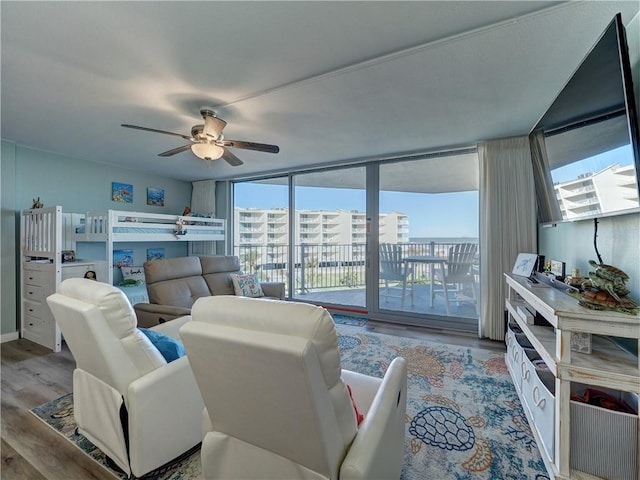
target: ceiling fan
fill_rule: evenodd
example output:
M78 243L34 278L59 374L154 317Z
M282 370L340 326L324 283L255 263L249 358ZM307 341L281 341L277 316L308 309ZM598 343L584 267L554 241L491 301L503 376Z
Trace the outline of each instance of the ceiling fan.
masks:
M228 140L224 138L222 132L227 122L217 117L211 107L200 107L200 113L204 120L204 124L194 125L191 130L191 135L187 135L161 130L127 124L122 124L123 127L171 135L180 137L191 142L191 143L163 152L157 155L164 157L172 156L190 149L198 157L205 160L214 160L222 158L234 167L244 163L230 151L228 147L252 150L270 153L279 153L279 147L275 145L235 140Z

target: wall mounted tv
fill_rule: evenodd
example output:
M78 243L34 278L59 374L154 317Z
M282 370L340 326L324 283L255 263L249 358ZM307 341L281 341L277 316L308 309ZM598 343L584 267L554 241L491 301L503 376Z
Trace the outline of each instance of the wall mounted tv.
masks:
M609 25L529 135L533 162L539 221L544 224L571 221L640 212L640 171L638 122L625 29L619 13Z

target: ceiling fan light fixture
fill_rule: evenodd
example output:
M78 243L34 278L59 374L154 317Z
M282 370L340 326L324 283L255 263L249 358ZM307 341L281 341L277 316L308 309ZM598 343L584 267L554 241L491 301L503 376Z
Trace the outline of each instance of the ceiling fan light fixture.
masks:
M215 160L221 158L224 153L224 149L217 145L209 143L199 143L191 145L191 149L194 154L198 157L204 160Z

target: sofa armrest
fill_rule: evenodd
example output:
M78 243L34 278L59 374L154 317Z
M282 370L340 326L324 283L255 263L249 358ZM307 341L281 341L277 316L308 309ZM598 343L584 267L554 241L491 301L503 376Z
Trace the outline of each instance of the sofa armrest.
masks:
M147 328L187 315L190 315L190 309L182 307L168 305L164 305L145 303L137 303L134 307L137 319L138 327Z
M276 298L281 300L285 299L285 282L261 282L260 284L265 295L265 296L270 297Z
M407 370L405 358L397 357L391 363L388 368L377 392L341 467L340 474L340 480L364 480L400 478L404 458L405 440L405 427L407 380ZM351 385L355 391L359 387L352 383ZM350 381L357 381L354 376Z

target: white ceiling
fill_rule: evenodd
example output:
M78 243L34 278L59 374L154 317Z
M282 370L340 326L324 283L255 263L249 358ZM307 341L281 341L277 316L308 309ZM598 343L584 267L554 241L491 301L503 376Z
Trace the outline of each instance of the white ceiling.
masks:
M0 1L2 29L1 133L4 140L74 158L125 167L189 181L211 178L221 179L351 160L385 157L473 144L477 141L528 133L616 13L621 12L625 25L639 12L640 2L445 1L441 2L240 2L16 2ZM199 106L210 105L228 124L224 132L227 138L280 145L279 155L231 149L245 164L234 168L223 161L203 162L188 152L165 158L156 154L187 143L177 137L121 128L123 122L189 135L192 125L202 122Z

